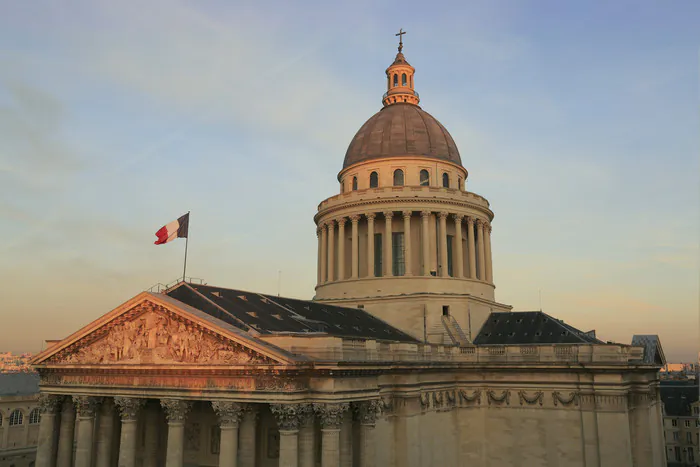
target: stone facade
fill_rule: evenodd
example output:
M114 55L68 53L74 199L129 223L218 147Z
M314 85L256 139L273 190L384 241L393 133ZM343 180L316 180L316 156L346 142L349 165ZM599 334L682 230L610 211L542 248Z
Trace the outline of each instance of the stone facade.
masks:
M38 394L30 394L31 395L0 396L0 467L9 467L13 465L17 467L28 467L34 465L35 455L38 442L40 420L38 398Z

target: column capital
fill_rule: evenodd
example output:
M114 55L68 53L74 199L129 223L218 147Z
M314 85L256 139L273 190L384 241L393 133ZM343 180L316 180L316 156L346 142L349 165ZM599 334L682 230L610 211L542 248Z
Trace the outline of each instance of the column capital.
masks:
M433 213L430 211L420 211L422 212L420 214L422 218L427 218Z
M350 215L350 219L353 224L357 224L362 216L356 214L351 216Z
M363 401L353 403L353 408L357 417L357 419L361 425L369 425L374 426L378 417L383 409L384 405L383 401L379 399L371 399L373 400Z
M286 404L276 403L274 404L270 404L270 409L277 422L279 429L283 431L294 431L298 430L301 421L308 409L304 406L308 404Z
M383 212L383 214L384 218L385 216L385 219L391 219L393 216L393 211L387 211Z
M438 213L440 220L445 219L449 216L449 213L444 211L442 211Z
M72 398L74 404L76 408L76 412L79 417L85 417L87 418L94 417L98 406L102 401L102 397L80 396L74 395Z
M492 229L492 226L490 222L485 222L484 225L484 227L488 233L491 233Z
M39 408L41 413L57 414L61 411L63 400L63 396L54 395L54 394L41 393L38 400Z
M372 221L376 218L376 213L366 213L365 215L369 222L369 220L373 220Z
M349 408L349 403L314 403L313 405L314 411L320 419L322 428L339 429L342 422L343 415Z
M476 220L476 224L479 228L480 227L484 225L484 221L482 219L478 218Z
M331 220L328 220L324 223L326 228L329 229L330 229L334 228L336 221L333 219L329 219Z
M192 404L190 401L175 399L160 399L160 406L164 409L168 423L184 423Z
M338 226L344 226L347 221L347 219L346 217L342 217L336 221L338 224Z
M321 235L323 228L320 224L316 229L316 234L318 238Z
M245 404L229 401L212 401L211 404L213 409L218 416L221 427L228 426L237 426L243 413Z
M135 421L138 419L138 415L141 409L145 405L146 399L117 396L113 399L119 411L122 421Z
M467 216L467 221L468 225L473 226L475 219L473 216Z
M455 214L453 216L455 223L461 224L464 218L464 216L463 215Z
M404 219L406 218L410 218L412 215L412 211L402 211L402 215Z

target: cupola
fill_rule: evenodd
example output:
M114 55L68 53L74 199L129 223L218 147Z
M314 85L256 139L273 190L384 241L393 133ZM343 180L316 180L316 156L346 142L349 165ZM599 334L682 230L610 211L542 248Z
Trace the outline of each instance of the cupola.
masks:
M401 28L398 34L399 38L398 52L393 63L386 69L387 81L387 92L384 94L382 102L385 107L397 103L408 103L418 105L420 101L418 93L414 89L414 76L415 70L406 60L402 52L403 46L402 37L405 33Z

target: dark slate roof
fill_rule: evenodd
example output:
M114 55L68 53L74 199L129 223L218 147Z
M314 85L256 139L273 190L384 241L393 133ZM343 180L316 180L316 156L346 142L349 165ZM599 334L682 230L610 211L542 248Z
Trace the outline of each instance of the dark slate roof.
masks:
M39 392L39 375L35 373L21 372L17 372L15 373L0 373L0 396L8 396L31 395Z
M346 308L309 301L267 295L206 285L181 283L165 292L168 296L221 320L244 331L254 330L262 334L295 333L322 333L339 337L409 342L416 343L416 339L361 309Z
M659 337L656 335L634 335L632 341L632 346L639 346L644 347L644 353L643 362L646 364L666 365L666 360L661 346Z
M699 395L699 387L696 381L668 381L662 380L660 386L660 396L664 405L664 409L667 416L691 416L691 404L698 401Z
M547 344L577 344L604 343L595 337L595 331L583 332L541 311L532 312L492 312L484 324L474 341L475 345L498 345Z
M453 139L449 133L439 121L416 105L408 103L396 103L385 107L378 112L365 122L355 135L346 152L343 168L369 160L391 157L420 156L447 161L462 165L458 149Z

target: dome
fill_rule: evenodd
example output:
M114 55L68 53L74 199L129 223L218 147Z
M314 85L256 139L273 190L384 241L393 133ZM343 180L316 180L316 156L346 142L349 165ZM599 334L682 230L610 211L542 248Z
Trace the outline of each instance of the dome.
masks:
M462 165L458 149L452 137L439 121L416 105L407 103L396 103L385 107L367 120L354 137L347 150L342 168L346 168L354 164L370 160L391 157L419 156L451 162Z

